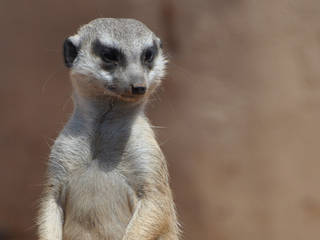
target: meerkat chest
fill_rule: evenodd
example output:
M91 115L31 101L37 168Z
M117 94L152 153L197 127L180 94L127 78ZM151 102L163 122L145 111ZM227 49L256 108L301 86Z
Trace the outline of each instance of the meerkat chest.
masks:
M99 166L98 161L93 161L91 165L84 169L76 171L71 175L65 190L65 231L69 234L82 232L84 234L99 234L111 236L121 236L133 213L137 200L134 192L123 177L115 170L110 169L107 171ZM72 239L76 238L73 235Z

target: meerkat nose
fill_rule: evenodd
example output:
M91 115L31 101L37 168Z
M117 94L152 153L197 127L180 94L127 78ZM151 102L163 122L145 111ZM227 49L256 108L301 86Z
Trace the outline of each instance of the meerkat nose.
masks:
M137 95L142 95L146 92L146 88L145 84L132 84L131 87L132 94Z

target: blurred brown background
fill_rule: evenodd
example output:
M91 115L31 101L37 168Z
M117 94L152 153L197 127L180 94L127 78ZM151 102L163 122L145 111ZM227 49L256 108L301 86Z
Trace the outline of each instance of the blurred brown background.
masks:
M18 1L0 0L0 104L1 108L0 131L1 164L0 169L0 240L20 239L24 240L35 239L34 220L50 145L72 111L71 92L67 69L63 66L61 50L64 38L76 32L78 27L97 17L130 17L143 21L161 37L170 56L169 75L149 108L149 115L153 123L164 127L157 134L168 159L173 189L180 219L183 227L185 240L277 240L320 239L320 148L319 144L320 98L320 2L316 0L297 1L293 0L205 0L201 1L183 0L139 0L113 1L101 0L79 1L22 0Z

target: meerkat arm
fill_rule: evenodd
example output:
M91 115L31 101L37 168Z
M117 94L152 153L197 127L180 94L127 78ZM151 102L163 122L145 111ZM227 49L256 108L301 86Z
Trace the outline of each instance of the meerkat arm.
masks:
M175 226L175 222L169 222L173 219L171 214L175 214L171 201L167 196L171 196L171 193L165 195L160 193L152 193L152 198L142 198L138 203L135 210L133 215L127 227L123 240L153 240L157 239L161 235L165 237L160 239L173 240L177 240L178 238L176 233L176 229L170 229L170 227Z
M38 222L39 228L39 240L62 240L63 217L63 212L62 208L59 203L56 195L54 192L49 190L46 195L42 200L40 211L40 214Z

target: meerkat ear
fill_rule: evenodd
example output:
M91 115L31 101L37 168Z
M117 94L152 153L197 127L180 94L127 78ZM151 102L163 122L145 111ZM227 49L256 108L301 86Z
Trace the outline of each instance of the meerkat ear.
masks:
M72 67L73 63L77 56L80 48L80 39L79 35L76 35L66 38L63 45L63 53L65 65L69 68Z

